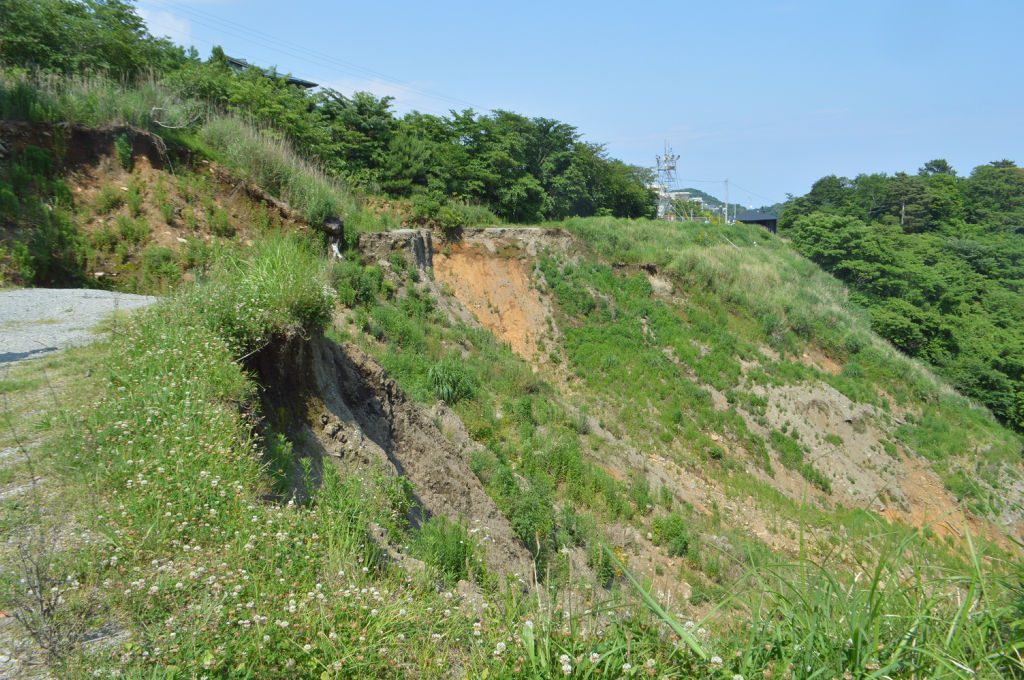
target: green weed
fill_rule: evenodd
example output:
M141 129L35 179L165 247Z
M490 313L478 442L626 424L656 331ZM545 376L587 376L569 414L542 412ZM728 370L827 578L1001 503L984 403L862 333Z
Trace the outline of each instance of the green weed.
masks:
M132 166L132 142L125 133L116 137L114 141L114 146L115 152L122 167L125 171L130 171Z

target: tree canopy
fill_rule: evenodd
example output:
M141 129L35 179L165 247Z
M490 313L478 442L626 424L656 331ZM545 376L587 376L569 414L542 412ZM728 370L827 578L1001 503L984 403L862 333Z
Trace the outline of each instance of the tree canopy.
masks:
M903 173L860 175L853 179L831 175L818 180L807 195L788 201L779 220L780 233L791 237L795 248L850 285L855 299L870 309L873 329L908 354L927 360L962 392L987 405L1003 421L1024 431L1024 252L1024 170L1011 161L1000 160L975 168L968 177L960 177L945 159L927 161L915 176Z
M446 200L484 205L504 220L524 222L601 214L629 217L652 216L655 205L648 172L609 157L602 145L584 142L575 126L555 120L503 111L481 114L468 109L438 116L414 112L399 118L393 113L390 97L379 97L367 92L343 93L329 89L307 90L290 84L274 70L252 67L239 72L217 46L207 60L150 34L132 5L122 0L8 0L0 5L0 65L67 74L102 74L119 80L155 76L184 99L197 100L222 111L250 118L272 133L288 138L302 154L352 184L402 197L430 193Z

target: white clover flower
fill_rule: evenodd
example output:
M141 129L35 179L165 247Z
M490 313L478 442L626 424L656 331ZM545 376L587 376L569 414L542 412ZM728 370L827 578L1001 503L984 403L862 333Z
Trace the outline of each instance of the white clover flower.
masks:
M569 676L572 672L572 668L571 664L568 663L564 663L561 668L564 675Z
M596 652L592 652L589 657L589 660L591 664L596 664L598 663L600 659L600 655Z
M710 662L713 665L721 665L723 662L722 658L716 655L715 655L711 657Z
M656 666L656 662L654 659L648 658L650 659L647 659L644 665L646 669L652 669Z

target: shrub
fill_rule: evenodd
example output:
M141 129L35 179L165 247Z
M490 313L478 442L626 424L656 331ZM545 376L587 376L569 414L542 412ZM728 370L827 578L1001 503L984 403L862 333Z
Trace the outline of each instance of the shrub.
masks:
M100 192L96 199L96 210L98 214L104 215L112 212L123 205L125 199L123 194L117 188L108 185L101 188Z
M122 134L114 139L114 148L119 161L123 169L127 170L131 170L132 162L132 143L126 134Z
M213 249L209 244L200 239L194 238L189 238L186 243L182 255L182 259L185 267L189 269L195 269L201 271L205 271L209 266L213 259Z
M655 543L665 546L667 553L672 556L686 556L690 552L690 548L693 541L688 522L678 512L669 515L655 518L652 522L652 533Z
M439 193L435 192L431 192L414 197L412 203L413 219L415 223L424 224L428 224L433 222L437 217L441 209L443 198Z
M143 251L141 259L141 283L144 290L152 292L158 292L178 282L182 276L174 255L169 248L161 246L150 246Z
M505 476L510 478L505 481L506 493L512 496L508 501L508 506L505 512L513 531L529 550L539 566L545 564L551 548L551 534L554 524L551 509L551 499L547 497L535 487L525 491L521 490L508 468L504 467L499 473L497 477Z
M218 208L211 213L209 224L214 235L225 238L229 238L235 235L235 229L230 223L228 213L222 209Z
M148 238L150 231L149 225L144 220L140 219L134 220L126 216L117 216L116 224L121 238L131 244L138 245Z
M429 519L416 534L412 544L414 554L428 564L436 569L448 585L453 585L460 580L467 580L471 578L479 578L484 574L483 563L475 554L465 527L461 524L452 522L443 516L436 516Z
M445 237L450 239L457 238L461 231L464 225L463 216L456 209L449 205L445 205L439 210L437 221Z
M106 225L91 234L90 239L93 248L102 251L112 252L118 241L118 235L113 229Z
M160 213L167 225L172 225L174 220L176 210L174 205L170 203L164 203L160 205Z
M130 186L125 198L131 217L138 217L141 215L143 203L143 197L138 187L133 184Z
M12 256L22 279L36 284L71 283L81 279L84 262L84 244L71 215L62 209L57 208L50 211L38 211L38 220L12 245Z
M0 185L0 218L11 221L16 220L20 213L20 203L12 187L5 185Z
M463 399L472 397L476 388L475 380L462 362L452 357L447 357L430 368L428 375L437 397L450 405L454 405Z
M33 175L41 177L48 177L52 175L54 171L54 161L52 155L47 151L41 148L31 145L26 145L22 151L21 163L27 171Z

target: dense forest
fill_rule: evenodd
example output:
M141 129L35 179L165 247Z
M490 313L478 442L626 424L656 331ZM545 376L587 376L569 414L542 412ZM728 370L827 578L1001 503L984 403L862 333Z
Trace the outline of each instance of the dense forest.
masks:
M0 6L0 66L59 74L97 73L116 80L156 78L183 98L245 117L288 137L301 152L329 172L353 185L402 197L423 196L429 202L484 206L504 221L529 222L573 216L606 215L636 218L654 213L648 171L609 157L602 145L584 141L574 126L542 117L529 118L506 110L483 114L468 109L439 116L414 112L398 118L391 108L392 98L359 91L349 95L327 88L309 90L293 85L274 71L253 67L240 71L232 68L222 50L216 47L206 61L195 52L150 35L132 5L119 0L9 0Z
M855 300L870 309L873 329L909 355L927 360L959 390L987 405L998 417L1019 430L1024 428L1024 233L1024 170L1007 159L976 167L968 177L960 177L947 161L939 159L925 163L916 174L863 174L852 179L831 175L818 180L807 195L789 200L780 216L780 233L790 238L797 249L849 285Z

